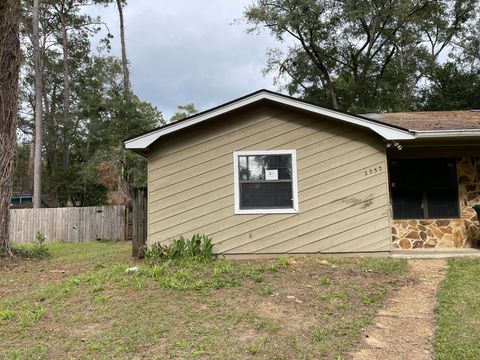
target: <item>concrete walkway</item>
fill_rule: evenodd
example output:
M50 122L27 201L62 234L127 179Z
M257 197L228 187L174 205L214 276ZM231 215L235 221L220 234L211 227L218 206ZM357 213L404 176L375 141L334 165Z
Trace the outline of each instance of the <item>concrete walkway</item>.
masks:
M389 297L386 306L378 312L373 324L366 329L365 337L356 352L352 353L352 358L357 360L392 359L402 359L429 360L434 358L433 349L433 341L435 329L435 315L434 311L437 303L436 295L439 284L445 275L446 264L445 260L413 260L409 262L410 266L409 274L412 280Z
M470 257L480 257L480 249L476 248L456 248L454 249L420 249L398 250L393 250L390 255L391 258L404 259L443 259L447 258Z

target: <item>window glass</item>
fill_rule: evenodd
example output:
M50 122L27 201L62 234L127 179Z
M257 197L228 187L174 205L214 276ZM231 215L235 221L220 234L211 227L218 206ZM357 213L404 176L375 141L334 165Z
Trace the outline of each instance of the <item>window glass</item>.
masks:
M239 197L239 209L243 210L248 209L292 209L294 206L292 176L292 154L272 154L262 155L238 155Z
M273 181L271 182L263 182L259 183L253 182L249 182L241 183L241 187L240 191L241 195L240 208L243 209L268 208L293 208L292 197L292 189L291 182L277 182Z
M456 164L454 159L402 159L390 161L390 183L393 213L395 219L449 218L459 217L458 191L456 169Z
M242 180L248 180L248 171L247 160L247 156L240 156L238 157L239 169L239 179Z
M291 179L291 155L255 155L253 156L239 156L239 162L240 180L268 180L266 174L266 170L277 170L277 172L271 174L277 174L278 180L287 179Z

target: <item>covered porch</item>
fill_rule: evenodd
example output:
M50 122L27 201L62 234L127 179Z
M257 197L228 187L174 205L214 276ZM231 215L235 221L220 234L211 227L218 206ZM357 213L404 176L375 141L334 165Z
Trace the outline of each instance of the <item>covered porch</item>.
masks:
M403 143L400 150L396 147L392 147L387 150L389 169L389 186L392 220L391 224L392 240L392 250L401 254L402 250L423 249L431 249L431 255L424 251L416 253L434 257L441 254L436 250L455 249L469 249L478 248L480 244L480 224L473 206L480 204L480 144L473 139L469 143L450 141L429 141L410 143ZM480 253L464 250L466 256L480 255Z

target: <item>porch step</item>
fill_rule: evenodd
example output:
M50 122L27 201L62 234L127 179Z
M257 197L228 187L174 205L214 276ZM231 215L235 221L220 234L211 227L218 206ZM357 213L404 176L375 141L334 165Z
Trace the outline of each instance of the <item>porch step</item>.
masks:
M439 259L448 258L471 257L480 257L480 249L474 248L456 248L454 249L422 249L400 250L392 250L390 254L390 258L405 259Z

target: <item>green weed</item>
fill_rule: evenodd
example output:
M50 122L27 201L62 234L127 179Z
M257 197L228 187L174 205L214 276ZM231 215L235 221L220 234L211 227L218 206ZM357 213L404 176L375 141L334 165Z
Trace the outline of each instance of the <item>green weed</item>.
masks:
M158 243L151 246L145 253L145 260L146 260L152 263L157 263L168 259L173 260L194 260L211 261L212 257L213 245L210 238L206 235L194 234L191 239L185 239L183 236L177 239L174 239L170 245L163 245Z
M22 329L30 325L35 323L40 320L43 316L45 312L45 308L42 306L38 304L36 304L34 308L25 312L24 315L19 324L20 329Z
M266 296L269 296L273 294L274 292L273 288L272 288L269 286L264 286L262 289L262 294Z
M45 259L50 257L51 255L46 244L46 238L44 234L40 232L37 232L35 240L33 244L28 244L18 245L14 246L12 250L15 255L21 257L31 259Z
M314 338L317 342L321 342L327 339L327 334L325 330L323 329L318 329L314 332L313 336Z
M362 268L367 271L370 271L376 273L390 275L401 275L405 273L408 269L408 263L406 260L402 259L376 258L372 257L365 257L367 258L362 258L360 263Z
M325 286L331 285L329 284L331 283L330 279L324 276L323 275L320 279L320 283Z
M11 319L15 316L15 312L10 310L2 310L4 311L0 311L0 320L7 320Z
M291 265L292 259L288 257L279 257L278 259L277 257L277 262L280 266L285 267L287 267Z

